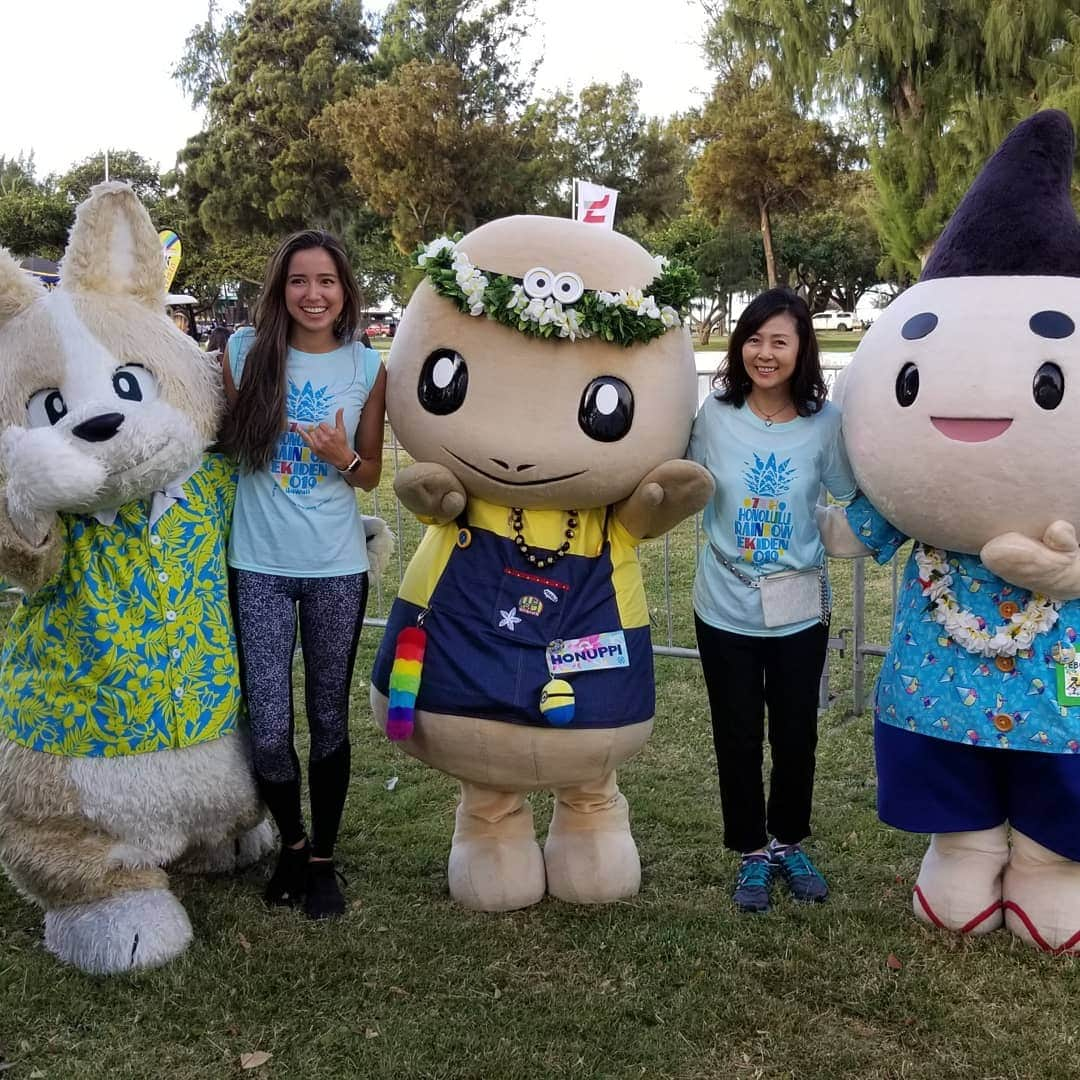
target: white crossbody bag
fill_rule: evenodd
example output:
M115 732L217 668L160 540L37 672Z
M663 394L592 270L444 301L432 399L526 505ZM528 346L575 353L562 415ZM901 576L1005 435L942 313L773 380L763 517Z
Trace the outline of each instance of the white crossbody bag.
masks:
M725 558L716 546L710 542L710 547L717 558L736 578L749 588L759 590L764 624L767 628L781 627L815 618L827 625L830 615L827 579L824 565L803 570L788 570L752 577L745 574Z

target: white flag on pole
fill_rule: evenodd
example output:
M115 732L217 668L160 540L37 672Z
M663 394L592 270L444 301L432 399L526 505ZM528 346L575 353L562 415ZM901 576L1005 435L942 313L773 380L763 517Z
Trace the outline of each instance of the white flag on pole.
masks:
M588 223L599 224L613 229L615 209L618 191L586 181L575 179L576 199L576 220Z

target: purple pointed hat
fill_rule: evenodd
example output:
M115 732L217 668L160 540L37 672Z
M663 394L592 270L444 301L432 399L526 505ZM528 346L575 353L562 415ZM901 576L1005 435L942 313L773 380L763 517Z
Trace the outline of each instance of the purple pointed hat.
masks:
M982 169L938 239L920 277L920 281L946 277L1032 275L1080 277L1080 225L1069 196L1075 146L1073 127L1067 115L1055 109L1037 112L1017 125Z

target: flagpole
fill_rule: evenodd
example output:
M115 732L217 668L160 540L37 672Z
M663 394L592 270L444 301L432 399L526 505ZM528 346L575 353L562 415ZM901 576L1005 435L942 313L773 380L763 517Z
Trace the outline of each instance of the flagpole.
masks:
M104 152L104 160L105 178L105 182L109 182L109 152L107 147Z

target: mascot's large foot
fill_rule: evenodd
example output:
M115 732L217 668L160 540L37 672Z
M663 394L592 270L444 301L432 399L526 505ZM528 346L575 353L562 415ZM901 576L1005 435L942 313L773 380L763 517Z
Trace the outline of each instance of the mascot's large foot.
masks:
M558 792L551 824L544 850L549 893L561 900L573 903L605 903L635 895L640 890L641 870L639 855L630 830L628 804L616 788L614 794L594 810L589 800L577 797L576 793Z
M192 938L191 924L182 906L167 889L148 889L121 893L99 901L71 905L47 911L45 917L45 944L47 949L62 961L73 965L90 974L110 974L163 965L185 951Z
M1003 889L1006 925L1012 933L1046 951L1057 953L1080 953L1080 863L1072 861L1049 850L1023 834L1014 830L1012 854L1005 872Z
M186 853L171 869L187 874L228 874L255 864L276 849L275 835L269 821L264 820L260 824L237 837L227 840L215 845L195 848Z
M967 832L935 834L925 855L914 891L913 905L916 916L923 921L941 928L972 935L988 933L1002 925L1002 872L1010 855L1005 824L992 829Z
M492 792L462 783L462 800L457 809L456 824L448 866L449 889L453 899L467 909L491 912L514 910L537 903L544 897L546 884L544 860L535 837L531 806L520 795Z

